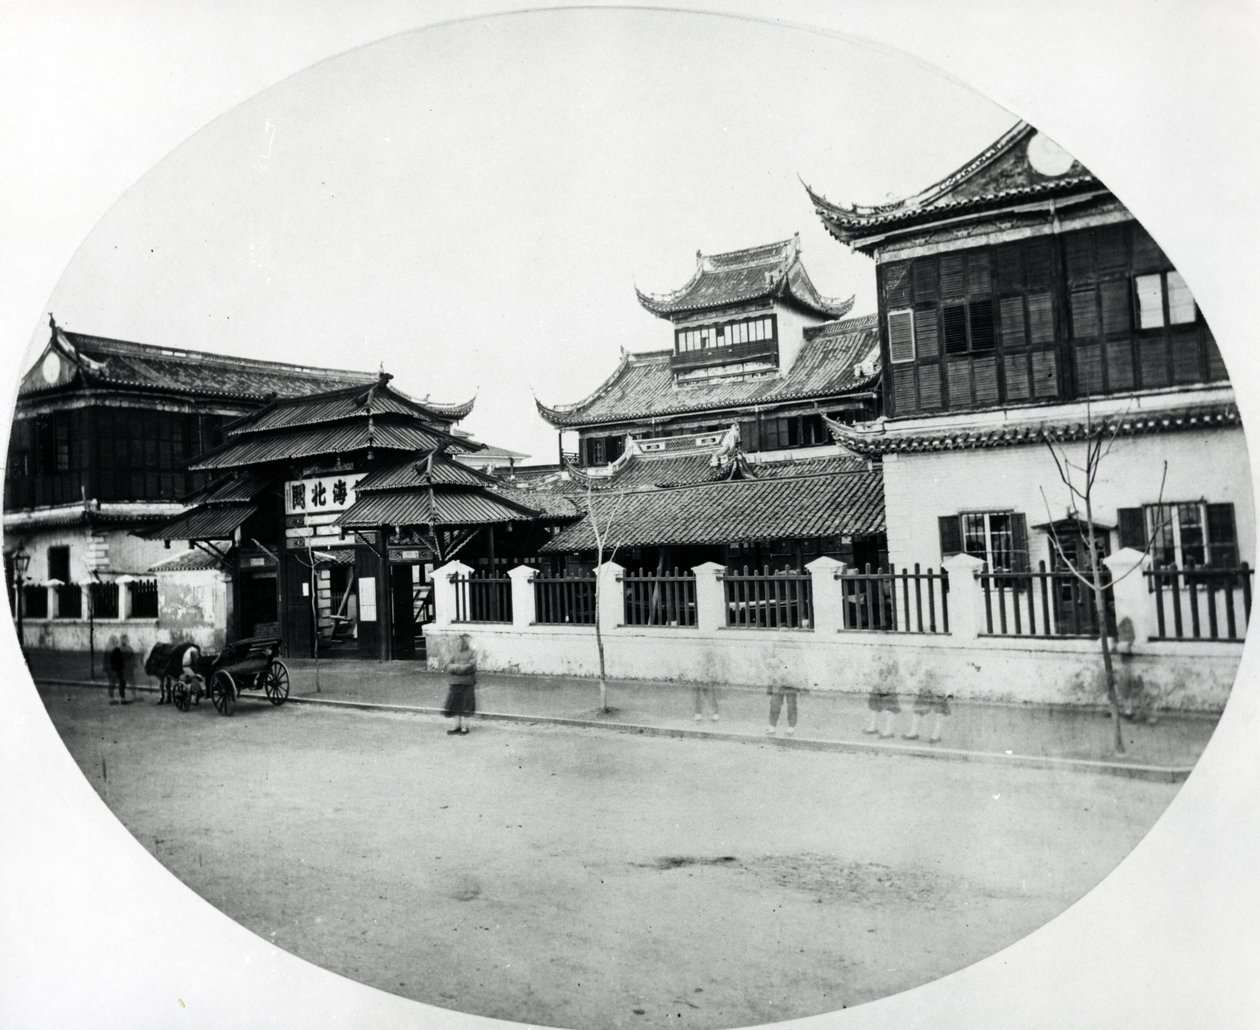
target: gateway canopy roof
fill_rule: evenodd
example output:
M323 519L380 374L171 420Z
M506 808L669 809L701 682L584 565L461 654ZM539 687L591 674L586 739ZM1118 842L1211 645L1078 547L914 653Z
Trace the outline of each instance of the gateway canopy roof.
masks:
M823 297L811 281L801 261L799 234L788 240L719 254L705 255L697 250L697 268L688 283L678 290L662 294L647 293L635 288L641 306L654 314L670 319L698 312L760 301L778 300L825 318L841 318L852 308L853 296L843 299Z
M792 401L834 398L875 389L880 374L878 316L871 315L825 323L807 330L794 363L782 376L737 377L676 383L670 364L671 350L624 354L615 372L587 398L576 403L548 406L536 399L537 410L553 426L560 429L629 422L688 413L727 410Z

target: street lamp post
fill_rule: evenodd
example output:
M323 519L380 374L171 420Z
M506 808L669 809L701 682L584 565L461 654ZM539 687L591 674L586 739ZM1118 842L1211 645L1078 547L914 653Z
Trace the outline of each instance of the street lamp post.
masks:
M11 556L15 573L16 589L16 601L15 606L17 618L17 630L20 648L24 650L24 639L23 614L25 577L32 557L21 547Z

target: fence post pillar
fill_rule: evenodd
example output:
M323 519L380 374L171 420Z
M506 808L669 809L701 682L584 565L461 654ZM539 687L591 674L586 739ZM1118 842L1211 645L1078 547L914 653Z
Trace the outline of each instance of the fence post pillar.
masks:
M843 583L836 578L848 569L845 563L827 556L821 556L804 565L812 580L813 614L815 629L819 632L836 632L844 628Z
M529 566L521 565L510 570L507 575L511 582L512 622L514 626L528 626L536 622L536 602L533 578L537 570Z
M434 570L430 578L433 586L434 626L449 626L454 622L457 611L456 596L456 585L451 579L456 576L467 577L473 572L472 568L459 561L453 561Z
M599 627L601 634L613 631L624 624L625 612L624 588L620 578L624 572L624 568L616 562L608 561L596 568L596 584Z
M117 617L121 620L131 619L132 606L130 586L132 580L130 576L125 575L114 579L118 596L117 605Z
M1147 579L1143 574L1152 564L1151 555L1128 547L1102 559L1111 574L1113 596L1115 601L1117 626L1127 617L1133 628L1135 641L1147 641L1156 634L1153 598L1149 592Z
M706 562L692 569L695 575L696 609L696 627L701 634L712 634L726 627L726 610L724 585L719 577L725 570L724 566L714 562Z
M985 634L986 628L983 605L983 588L975 574L986 564L980 559L968 554L958 554L945 559L942 564L949 577L948 607L950 636L967 641Z

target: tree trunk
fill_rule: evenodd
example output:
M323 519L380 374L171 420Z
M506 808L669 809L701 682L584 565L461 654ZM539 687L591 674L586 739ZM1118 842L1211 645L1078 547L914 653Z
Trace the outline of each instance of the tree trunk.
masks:
M1085 496L1086 506L1088 558L1096 612L1099 623L1099 639L1102 655L1107 701L1111 717L1113 736L1113 748L1117 754L1125 754L1115 672L1108 634L1106 603L1094 526L1090 493L1088 489Z

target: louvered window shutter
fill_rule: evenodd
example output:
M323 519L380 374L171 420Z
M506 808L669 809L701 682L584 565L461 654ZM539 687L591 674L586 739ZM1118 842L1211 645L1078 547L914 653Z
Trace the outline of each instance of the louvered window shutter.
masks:
M1030 568L1030 561L1026 517L1024 513L1012 513L1011 517L1012 539L1012 546L1011 571L1018 572L1027 572Z
M1219 568L1238 568L1239 561L1236 540L1234 513L1233 503L1207 504L1208 540L1209 565Z
M959 515L939 516L938 521L942 560L962 552L961 522Z
M1120 508L1118 512L1118 523L1119 547L1124 548L1131 548L1141 551L1145 550L1147 543L1144 513L1142 508Z
M913 361L915 356L914 343L913 312L906 310L890 312L888 316L890 360L893 364Z

